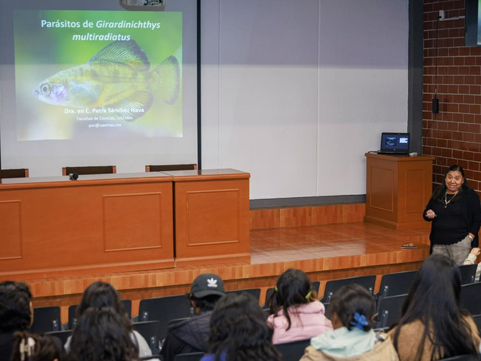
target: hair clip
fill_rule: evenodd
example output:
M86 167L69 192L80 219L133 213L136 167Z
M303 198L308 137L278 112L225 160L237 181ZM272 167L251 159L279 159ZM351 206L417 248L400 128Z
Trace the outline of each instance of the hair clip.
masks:
M278 289L276 285L274 288L275 292L278 292Z
M309 291L307 295L305 296L306 300L309 300L311 296L312 292L312 291L313 290Z
M350 322L351 325L359 329L364 331L364 327L369 325L369 324L365 316L364 315L360 315L357 311L354 315L354 318L355 322L353 321Z
M28 352L28 356L31 357L34 353L35 344L35 340L33 338L29 337L28 336L27 342Z
M25 357L26 353L29 358L34 354L35 341L33 338L29 337L27 338L22 338L19 347L21 361L25 361Z

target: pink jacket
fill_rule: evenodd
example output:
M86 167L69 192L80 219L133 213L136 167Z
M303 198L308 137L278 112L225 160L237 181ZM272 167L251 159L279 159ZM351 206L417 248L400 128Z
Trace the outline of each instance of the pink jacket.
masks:
M291 306L289 309L289 313L291 320L291 325L290 329L286 331L288 324L286 317L285 317L282 309L277 312L277 316L273 315L270 315L267 321L273 327L274 331L272 342L275 344L284 343L307 339L317 336L327 331L332 329L331 321L324 316L325 308L323 304L318 301L308 303L298 306Z

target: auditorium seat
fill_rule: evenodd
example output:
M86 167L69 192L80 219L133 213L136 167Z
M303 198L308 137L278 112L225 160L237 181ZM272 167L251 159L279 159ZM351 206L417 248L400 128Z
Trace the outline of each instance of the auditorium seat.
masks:
M142 322L133 323L133 329L142 335L149 345L153 355L159 355L160 349L160 345L159 330L160 328L159 321L146 321Z
M145 167L145 171L148 172L159 172L168 171L189 170L197 170L197 164L170 164L166 165L146 165Z
M408 293L410 289L415 276L417 273L417 271L409 271L405 272L401 272L382 275L381 284L378 292L376 296L378 303L380 299L387 297L400 295Z
M375 328L381 328L385 329L396 323L401 316L402 312L402 307L407 296L407 294L400 295L385 297L380 299L379 304L377 310L377 315L376 324Z
M13 178L28 178L29 176L29 169L23 168L25 169L1 169L0 172L0 179Z
M307 340L302 340L288 343L278 344L274 345L278 351L282 354L284 361L299 361L303 355L305 350L310 344L310 339L305 339Z
M56 306L49 307L37 307L33 309L34 322L31 328L31 332L44 332L59 331L61 330L60 315L60 307Z
M473 283L475 282L475 275L477 268L478 264L466 264L468 265L463 265L459 266L459 268L461 275L461 285Z
M161 342L166 338L168 324L170 320L191 316L191 311L190 302L188 296L184 294L185 295L168 296L141 300L139 306L139 321L152 321L154 320L159 321L159 339Z
M347 278L328 281L325 287L324 295L320 301L325 305L327 310L327 304L330 304L332 298L336 291L342 287L346 285L354 283L362 286L368 290L372 295L376 279L376 275L367 275L369 276L364 276Z
M460 306L468 311L473 315L477 315L481 314L481 303L479 297L481 294L481 282L463 285L462 284L460 295Z
M75 166L69 167L71 166L67 167L63 167L62 170L62 175L64 176L75 173L81 175L105 174L115 174L116 172L116 166Z

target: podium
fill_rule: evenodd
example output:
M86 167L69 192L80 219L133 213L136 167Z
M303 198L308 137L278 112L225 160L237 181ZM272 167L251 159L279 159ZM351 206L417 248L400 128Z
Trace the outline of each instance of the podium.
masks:
M367 167L366 192L366 210L365 221L397 230L430 227L429 223L424 221L423 212L432 194L432 172L433 156L420 156L414 157L395 155L386 155L366 153Z

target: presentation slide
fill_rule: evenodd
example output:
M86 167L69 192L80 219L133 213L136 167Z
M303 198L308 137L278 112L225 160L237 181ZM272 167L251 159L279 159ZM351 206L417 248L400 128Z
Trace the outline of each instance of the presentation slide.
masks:
M29 168L31 177L57 176L62 174L62 167L115 165L118 173L145 172L145 165L166 164L198 163L197 48L197 1L187 0L166 1L162 8L140 2L126 8L117 0L89 0L75 1L53 0L25 0L21 1L0 1L0 165L2 169Z
M88 139L94 137L157 137L168 136L181 137L183 133L181 76L182 72L182 14L178 12L75 11L60 11L16 10L14 22L17 139L23 141L53 139Z

